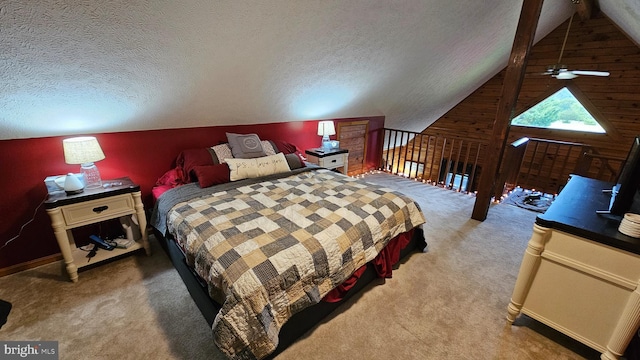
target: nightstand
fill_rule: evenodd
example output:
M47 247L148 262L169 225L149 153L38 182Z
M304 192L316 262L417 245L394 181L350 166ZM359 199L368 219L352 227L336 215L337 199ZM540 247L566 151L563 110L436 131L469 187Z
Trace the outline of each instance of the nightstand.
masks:
M343 168L341 172L346 175L348 172L348 149L331 149L315 148L305 150L307 157L307 161L309 162L328 169L337 169L341 167Z
M68 195L64 193L50 195L44 204L47 212L50 217L53 230L65 263L70 279L74 282L78 282L78 268L97 264L106 260L121 256L143 248L150 256L150 248L146 229L147 224L141 197L140 187L127 177L115 179L103 181L103 187L91 189L85 189L82 193L74 195ZM94 257L86 258L87 252L76 248L71 229L108 220L132 215L136 215L140 232L139 239L126 249L118 248L111 250L99 249Z

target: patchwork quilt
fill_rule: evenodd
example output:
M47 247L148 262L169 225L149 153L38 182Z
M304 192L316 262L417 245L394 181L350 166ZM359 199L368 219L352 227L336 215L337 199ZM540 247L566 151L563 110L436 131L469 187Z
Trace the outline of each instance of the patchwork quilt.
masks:
M424 216L415 202L402 194L327 170L320 169L296 173L288 176L215 190L190 200L177 203L168 211L166 225L185 252L188 264L209 284L210 295L221 300L222 307L213 324L214 341L221 350L233 359L260 359L274 351L278 344L279 330L293 314L320 301L327 293L350 277L353 272L374 258L392 238L424 223Z

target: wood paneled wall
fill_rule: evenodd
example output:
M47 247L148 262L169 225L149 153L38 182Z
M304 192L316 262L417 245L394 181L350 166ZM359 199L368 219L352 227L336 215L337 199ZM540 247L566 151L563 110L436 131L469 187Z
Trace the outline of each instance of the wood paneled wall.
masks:
M530 137L582 143L593 146L598 152L604 155L625 157L635 136L640 134L640 47L626 36L612 21L602 14L598 14L592 19L583 22L574 16L562 61L569 69L610 71L610 77L581 76L572 80L559 80L543 74L549 65L557 63L568 23L568 19L533 47L527 66L525 79L517 102L518 113L531 106L545 95L565 84L572 84L592 103L606 121L603 127L613 129L606 134L580 134L570 131L511 127L509 134L509 142L525 136ZM504 75L504 69L422 132L426 134L453 136L475 139L489 140L500 94Z

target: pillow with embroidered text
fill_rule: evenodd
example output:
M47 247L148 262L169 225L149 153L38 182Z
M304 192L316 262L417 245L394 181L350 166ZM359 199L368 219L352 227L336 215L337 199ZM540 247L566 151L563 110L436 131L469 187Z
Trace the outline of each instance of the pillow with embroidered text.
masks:
M230 180L233 181L250 178L254 178L268 175L281 173L290 171L289 166L284 154L279 153L274 155L248 159L224 159L230 168Z

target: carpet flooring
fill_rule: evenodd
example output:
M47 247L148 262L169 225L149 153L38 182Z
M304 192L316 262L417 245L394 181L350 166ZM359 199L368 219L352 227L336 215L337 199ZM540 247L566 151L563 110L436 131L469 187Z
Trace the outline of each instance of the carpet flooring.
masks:
M425 236L429 244L427 252L413 254L403 262L390 279L375 281L362 293L355 296L279 355L279 359L597 359L598 353L522 315L512 327L506 321L507 307L522 257L537 213L509 205L492 205L487 220L480 222L470 219L474 201L473 197L387 174L371 174L364 179L402 191L417 200L426 216ZM80 273L79 283L70 283L61 263L55 263L0 278L0 298L14 304L7 323L0 331L0 340L54 340L59 342L60 359L225 359L213 343L210 329L189 295L179 276L157 242L151 238L153 256L134 255Z

